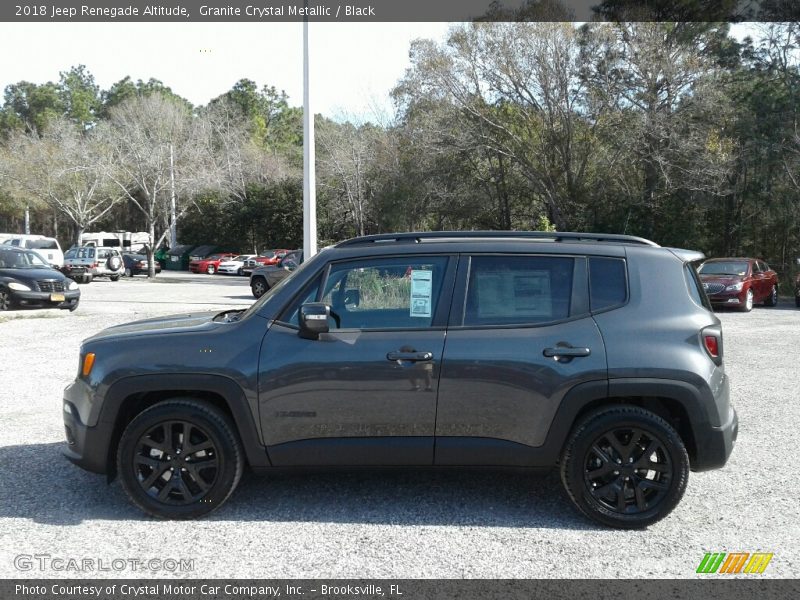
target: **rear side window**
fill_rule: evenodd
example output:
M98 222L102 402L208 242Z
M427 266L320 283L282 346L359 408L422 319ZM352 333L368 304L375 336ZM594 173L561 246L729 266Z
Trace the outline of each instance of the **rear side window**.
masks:
M627 299L627 286L625 261L621 259L600 257L589 257L591 310L596 311L624 304Z
M567 318L570 313L574 259L563 257L529 256L474 256L471 260L464 320L464 326L499 325L525 325L543 323Z

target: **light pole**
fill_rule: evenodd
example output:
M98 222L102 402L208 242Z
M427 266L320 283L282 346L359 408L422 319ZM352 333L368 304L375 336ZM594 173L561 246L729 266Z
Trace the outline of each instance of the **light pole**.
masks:
M303 25L303 74L304 96L303 125L304 184L303 195L303 242L304 260L310 259L317 251L317 233L315 183L315 151L314 128L314 116L310 100L309 77L309 47L308 38L309 18L307 13L308 5L308 0L304 4L306 8Z

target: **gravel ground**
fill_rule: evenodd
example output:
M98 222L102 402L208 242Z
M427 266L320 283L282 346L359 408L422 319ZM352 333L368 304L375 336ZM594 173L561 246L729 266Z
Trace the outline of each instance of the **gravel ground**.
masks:
M424 471L316 473L246 476L230 501L210 518L196 522L159 522L146 518L127 502L119 486L73 466L59 455L62 442L61 391L75 375L80 341L100 329L133 319L177 312L246 306L253 301L245 278L164 273L153 283L140 278L113 283L100 280L82 288L81 307L75 312L23 311L0 315L0 519L0 577L86 577L94 574L45 568L22 573L14 566L17 555L42 555L110 562L114 559L193 559L195 570L175 574L193 577L345 578L528 578L549 577L692 578L704 552L772 552L776 554L763 577L795 577L800 566L798 504L800 484L793 470L800 419L798 355L800 348L800 311L784 301L775 309L757 307L750 315L723 311L726 363L732 382L732 396L740 418L739 442L724 470L691 474L686 496L672 515L644 532L622 532L598 528L577 514L569 502L555 473ZM132 570L111 571L98 576L132 576ZM151 576L170 574L156 569Z

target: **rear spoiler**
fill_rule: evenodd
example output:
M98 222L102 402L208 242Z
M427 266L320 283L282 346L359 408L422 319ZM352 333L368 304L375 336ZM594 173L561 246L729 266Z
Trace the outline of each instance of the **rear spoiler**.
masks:
M683 262L687 263L696 263L702 261L706 258L704 253L698 251L676 248L667 248L670 252L674 254L677 258Z

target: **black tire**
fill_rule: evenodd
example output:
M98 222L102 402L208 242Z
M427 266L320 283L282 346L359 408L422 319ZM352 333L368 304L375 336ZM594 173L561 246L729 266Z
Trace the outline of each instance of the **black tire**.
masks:
M110 278L111 281L114 282L118 281L120 279L120 275L111 275Z
M93 278L94 277L90 274L85 274L79 277L81 278L77 281L80 284L87 284L92 282Z
M740 306L740 311L748 313L752 310L754 302L754 295L752 288L747 290L745 302Z
M11 294L8 290L0 290L0 312L3 312L13 310L16 308L16 304Z
M216 268L214 265L210 264L207 267L207 274L211 275L215 274L216 270Z
M230 496L238 484L244 468L244 455L232 421L213 405L190 398L176 398L159 403L145 410L134 418L124 430L117 451L117 468L123 488L133 504L151 516L164 519L191 519L203 516L220 507ZM186 437L192 447L186 448Z
M254 277L251 282L251 290L255 298L259 298L268 291L269 287L266 281L263 277Z
M243 274L243 271L241 267L237 270L237 275L240 276L244 275Z
M770 294L764 301L764 306L773 307L777 305L778 301L778 292L777 285L774 285L771 290Z
M568 494L578 509L589 518L605 525L618 528L635 529L645 528L668 515L680 501L687 485L690 465L684 444L677 432L662 418L642 408L630 406L615 406L601 409L589 415L578 424L565 447L561 460L561 478Z
M127 277L132 277L133 275L133 273L131 269L127 267L126 267L124 271L124 276Z

